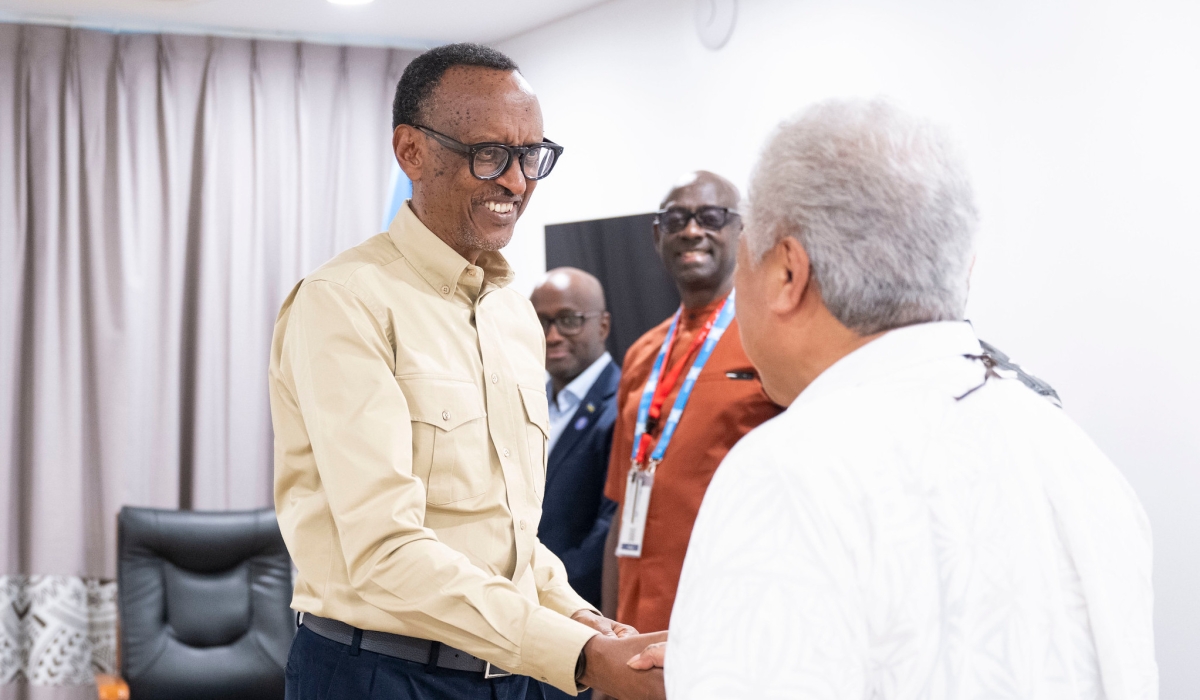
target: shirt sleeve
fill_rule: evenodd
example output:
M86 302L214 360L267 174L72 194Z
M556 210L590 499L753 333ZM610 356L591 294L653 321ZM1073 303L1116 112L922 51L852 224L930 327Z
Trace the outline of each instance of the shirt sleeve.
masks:
M581 610L589 610L601 614L593 606L575 592L569 584L566 570L560 559L539 541L536 546L532 557L531 566L534 573L541 605L568 617Z
M558 585L542 598L554 604L541 607L524 597L510 580L484 571L459 552L439 541L435 533L424 526L426 496L422 481L412 472L412 437L408 404L394 377L394 350L381 319L386 317L340 283L322 280L304 284L295 298L283 343L281 373L301 411L321 482L335 526L351 584L366 602L402 620L411 634L444 642L513 672L538 678L569 692L575 692L574 669L580 650L595 631L562 615L573 604ZM549 584L567 576L553 555L541 558L539 576Z
M841 538L818 506L828 494L814 493L799 503L789 483L783 479L751 436L733 449L719 468L706 494L693 531L670 623L670 638L665 666L668 697L702 700L735 697L801 697L815 700L865 698L867 657L864 617L853 566Z

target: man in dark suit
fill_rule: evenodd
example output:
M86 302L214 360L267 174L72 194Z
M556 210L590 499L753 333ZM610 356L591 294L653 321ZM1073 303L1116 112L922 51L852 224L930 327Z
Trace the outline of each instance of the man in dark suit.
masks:
M550 422L549 455L542 515L538 531L539 540L564 562L571 587L593 605L600 606L604 546L616 504L603 495L610 453L620 371L604 348L611 325L601 284L594 276L574 268L559 268L549 272L530 297L546 334L546 367L550 378L547 388ZM548 698L568 697L548 685L544 687Z

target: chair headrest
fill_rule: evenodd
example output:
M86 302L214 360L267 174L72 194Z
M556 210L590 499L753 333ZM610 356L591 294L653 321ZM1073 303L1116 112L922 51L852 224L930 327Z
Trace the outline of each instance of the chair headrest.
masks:
M252 557L267 555L287 555L286 548L278 528L274 511L269 508L260 510L211 512L165 510L146 508L124 507L118 518L121 558L161 558L180 568L200 573L212 573L225 571Z

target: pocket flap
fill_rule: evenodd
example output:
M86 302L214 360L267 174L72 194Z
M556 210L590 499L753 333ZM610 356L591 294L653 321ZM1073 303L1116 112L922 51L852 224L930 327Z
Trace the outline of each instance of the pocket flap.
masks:
M473 383L448 379L416 378L397 378L398 383L406 399L412 420L429 424L446 431L452 430L465 423L485 416L480 389Z
M520 384L519 389L529 422L537 426L545 435L549 435L548 399L544 389L528 387Z

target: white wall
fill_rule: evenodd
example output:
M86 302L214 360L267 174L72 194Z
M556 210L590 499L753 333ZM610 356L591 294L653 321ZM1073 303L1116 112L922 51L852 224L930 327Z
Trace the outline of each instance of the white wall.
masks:
M929 0L743 0L733 38L720 52L706 51L695 37L692 0L618 0L498 45L516 59L542 99L548 135L568 148L559 168L539 188L508 252L518 268L520 288L528 290L544 267L542 225L650 211L680 173L703 166L745 183L759 146L775 122L805 106L826 97L888 95L907 107L950 125L969 157L984 221L969 313L979 332L1058 388L1069 411L1123 470L1139 494L1155 527L1158 652L1164 699L1200 697L1200 361L1200 3L1147 0L1114 2L1049 0L982 3Z

